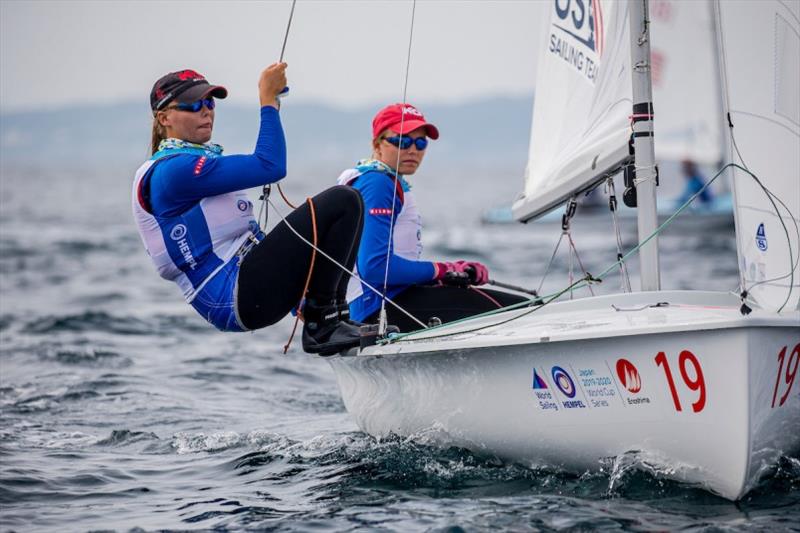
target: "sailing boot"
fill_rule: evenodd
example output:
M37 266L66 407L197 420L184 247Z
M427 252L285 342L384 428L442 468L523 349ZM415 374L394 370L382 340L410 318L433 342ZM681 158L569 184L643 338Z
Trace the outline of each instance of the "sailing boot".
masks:
M302 336L302 345L305 352L310 353L315 353L325 356L333 355L340 352L360 345L360 332L359 327L346 321L340 320L339 306L333 300L323 301L308 299L303 309L303 315L305 321Z
M349 305L346 300L338 300L337 298L336 305L339 316L339 320L345 322L354 326L358 328L365 325L364 323L354 320L350 318L350 314Z

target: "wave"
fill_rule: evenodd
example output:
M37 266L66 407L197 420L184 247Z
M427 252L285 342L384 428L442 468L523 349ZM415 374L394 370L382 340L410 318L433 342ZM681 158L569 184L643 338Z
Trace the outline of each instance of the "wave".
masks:
M139 431L134 431L127 429L121 429L119 430L113 430L110 435L97 441L94 445L106 447L121 447L142 442L157 441L161 439L153 432Z
M209 333L214 331L208 324L198 317L182 315L168 315L160 314L152 316L148 321L129 315L120 316L101 311L88 310L82 313L62 315L50 315L41 317L27 323L23 329L24 333L39 335L46 335L65 332L78 332L109 333L119 335L148 335L173 334L177 331L183 331L195 333Z
M146 322L130 316L115 316L105 312L97 311L89 311L78 314L51 316L45 316L29 323L22 329L25 333L43 335L64 332L104 332L123 335L147 335L153 333L152 328Z

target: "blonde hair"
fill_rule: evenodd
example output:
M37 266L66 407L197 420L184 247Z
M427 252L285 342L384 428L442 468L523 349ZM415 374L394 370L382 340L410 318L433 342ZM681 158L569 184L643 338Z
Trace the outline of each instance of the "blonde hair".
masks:
M372 140L372 158L377 160L377 149L379 145L388 135L386 134L392 131L388 128L384 130L377 136Z
M166 131L164 127L160 124L159 119L158 113L157 112L153 119L152 133L151 140L151 155L155 154L158 150L159 143L166 138Z

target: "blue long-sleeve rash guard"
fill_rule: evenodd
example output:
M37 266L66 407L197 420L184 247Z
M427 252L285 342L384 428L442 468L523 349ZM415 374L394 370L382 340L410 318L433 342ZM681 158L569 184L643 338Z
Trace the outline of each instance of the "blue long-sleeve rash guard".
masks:
M201 156L192 154L180 154L162 161L156 166L149 180L150 204L153 213L160 216L174 216L184 212L204 198L254 187L278 181L286 176L286 143L278 112L273 106L263 106L260 112L260 128L254 152L249 155L232 155L206 159L197 174L197 163Z
M394 181L381 171L368 171L363 174L351 185L361 193L365 208L365 218L361 241L357 257L358 274L368 283L380 290L384 282L387 251L387 242L390 246L387 296L392 297L410 285L431 282L436 269L432 262L406 259L395 254L394 243L390 238L390 230L391 218L389 214L394 196L394 229L396 238L411 238L398 232L404 231L396 223L403 209L403 202L400 194L394 195ZM380 298L365 286L363 295L353 302L351 313L356 308L357 319L364 318L376 311L380 306Z

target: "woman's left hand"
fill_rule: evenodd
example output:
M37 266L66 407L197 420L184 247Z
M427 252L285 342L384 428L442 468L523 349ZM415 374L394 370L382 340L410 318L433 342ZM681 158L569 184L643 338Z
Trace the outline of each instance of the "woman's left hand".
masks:
M277 96L287 85L286 73L287 63L274 63L262 71L258 84L259 90L260 103L262 107L269 105L279 108Z

